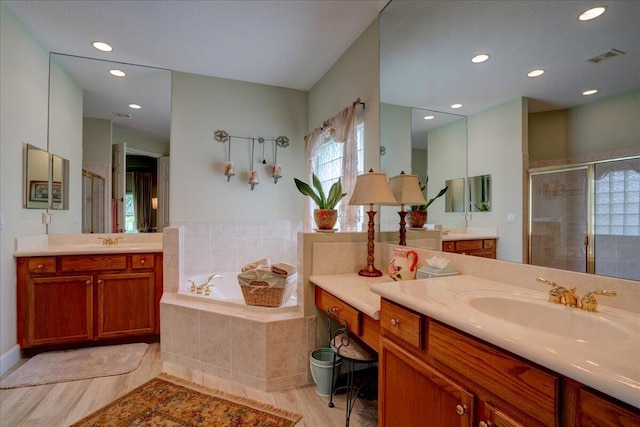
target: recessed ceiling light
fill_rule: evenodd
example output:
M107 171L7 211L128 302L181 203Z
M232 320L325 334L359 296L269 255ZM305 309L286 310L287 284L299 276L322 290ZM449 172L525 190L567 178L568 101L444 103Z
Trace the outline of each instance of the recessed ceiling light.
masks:
M112 69L108 71L110 72L109 73L117 77L122 77L126 76L126 73L124 71L117 69Z
M429 116L424 116L424 120L432 120L436 117L432 115L427 115Z
M478 54L472 58L472 62L475 63L480 63L484 62L488 60L490 56L487 54Z
M98 41L94 41L93 43L92 41L92 46L98 50L105 52L110 52L114 49L110 45L104 42Z
M531 70L527 75L529 77L537 77L545 73L545 70L541 69Z
M592 95L598 92L600 90L596 89L591 89L583 92L582 94L586 96Z
M140 105L132 103L133 104L129 104L129 107L133 109L141 109L142 107Z
M462 107L463 105L459 103L455 103L457 104L452 104L451 107L453 109L458 109Z
M603 14L608 10L608 6L597 6L599 7L592 8L587 10L580 15L579 15L578 19L581 21L587 21L592 20L602 15Z

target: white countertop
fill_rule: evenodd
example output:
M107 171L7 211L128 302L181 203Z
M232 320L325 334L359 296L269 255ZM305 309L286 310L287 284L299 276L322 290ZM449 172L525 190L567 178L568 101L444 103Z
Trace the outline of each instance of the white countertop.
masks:
M372 278L360 276L356 273L351 273L347 274L321 275L312 275L309 279L312 283L337 297L375 320L380 320L380 296L370 290L371 285L392 281L390 277L386 275L376 278Z
M468 275L459 275L439 278L421 279L412 281L377 283L370 285L371 291L394 302L440 321L527 359L636 407L640 409L640 315L600 305L597 313L590 313L579 309L547 303L547 293L533 291L523 288ZM591 331L568 331L574 338L562 336L563 331L572 325L556 324L558 333L520 325L497 318L471 307L468 301L482 295L500 295L526 302L552 305L552 310L567 310L572 312L560 314L572 316L596 316L592 320L601 320L611 325L626 338L619 339L608 335L592 337ZM352 300L357 297L358 291L347 291ZM365 297L371 306L374 299ZM534 323L540 318L535 316L530 320ZM341 299L340 292L331 292ZM337 286L337 291L341 290L344 286ZM355 288L364 288L361 284Z
M163 252L162 233L136 233L132 234L73 234L41 235L16 238L13 257L49 256L66 255L116 254L127 253L150 253ZM118 244L112 245L103 245L100 238L118 239Z
M466 240L489 239L497 239L500 237L495 234L477 234L455 233L450 233L448 234L442 234L442 241L453 241Z

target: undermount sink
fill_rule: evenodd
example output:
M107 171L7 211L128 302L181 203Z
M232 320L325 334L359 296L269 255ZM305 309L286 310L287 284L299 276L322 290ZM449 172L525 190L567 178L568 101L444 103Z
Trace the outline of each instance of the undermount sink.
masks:
M527 300L520 296L494 295L480 295L478 296L465 298L467 304L472 308L491 317L532 329L554 334L581 342L606 341L620 341L629 338L629 332L596 313L585 312L579 309L556 304L544 300L536 299Z

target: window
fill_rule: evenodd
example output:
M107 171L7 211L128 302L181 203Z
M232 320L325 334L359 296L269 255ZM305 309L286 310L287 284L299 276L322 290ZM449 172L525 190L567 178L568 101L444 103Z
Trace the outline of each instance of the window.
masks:
M600 235L640 236L640 175L638 166L640 159L631 159L595 165L596 176L595 187L595 234ZM600 168L605 170L600 172Z
M137 232L136 222L135 217L134 198L132 193L125 193L125 233L133 233Z
M344 144L336 142L332 140L327 140L322 146L313 162L313 168L321 183L326 195L327 195L331 185L343 177L343 156ZM357 171L358 175L364 173L364 123L362 122L357 124L356 129ZM362 219L362 207L360 207L358 216ZM344 199L335 208L339 209ZM336 226L340 226L339 222Z

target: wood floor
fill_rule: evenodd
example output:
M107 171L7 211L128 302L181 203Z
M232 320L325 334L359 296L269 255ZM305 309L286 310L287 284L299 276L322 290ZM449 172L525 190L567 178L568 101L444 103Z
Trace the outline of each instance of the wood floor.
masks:
M0 390L0 427L34 426L51 427L66 426L93 412L163 372L163 366L160 356L160 347L157 343L151 345L139 367L129 374L39 386L4 390ZM284 409L295 412L303 416L297 427L339 427L345 425L345 399L343 394L334 397L335 408L327 407L328 398L318 396L313 385L274 392L265 392L220 379L208 377L192 379L197 382L203 382L206 386L271 404ZM358 399L351 416L351 427L376 427L377 402Z

